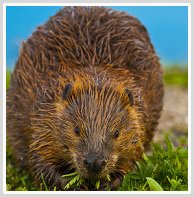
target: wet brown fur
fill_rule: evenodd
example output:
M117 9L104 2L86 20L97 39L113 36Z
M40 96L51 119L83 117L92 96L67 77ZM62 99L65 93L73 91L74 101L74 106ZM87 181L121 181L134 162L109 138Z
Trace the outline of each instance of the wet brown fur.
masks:
M60 175L76 170L86 179L90 177L83 165L84 153L91 151L98 152L107 162L99 177L103 179L109 173L111 176L114 189L119 185L116 180L134 168L134 161L140 158L144 149L149 143L157 126L162 106L163 91L162 74L160 63L152 45L145 27L135 18L124 13L101 7L66 7L60 11L45 24L39 27L27 41L23 43L15 69L12 75L11 84L7 94L7 133L9 141L13 149L14 155L19 164L28 168L36 180L41 180L41 172L48 185L55 185L62 190L67 181ZM72 89L66 99L61 98L66 84L72 84ZM82 131L79 137L74 134L74 128L78 123ZM116 128L121 132L117 140L112 137ZM132 92L133 102L132 104L126 90Z

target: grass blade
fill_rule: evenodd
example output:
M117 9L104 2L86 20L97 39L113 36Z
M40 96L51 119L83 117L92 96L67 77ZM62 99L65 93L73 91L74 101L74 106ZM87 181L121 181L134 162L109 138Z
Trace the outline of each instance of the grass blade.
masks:
M151 191L163 191L163 189L158 183L158 182L153 179L149 177L146 177L147 181Z

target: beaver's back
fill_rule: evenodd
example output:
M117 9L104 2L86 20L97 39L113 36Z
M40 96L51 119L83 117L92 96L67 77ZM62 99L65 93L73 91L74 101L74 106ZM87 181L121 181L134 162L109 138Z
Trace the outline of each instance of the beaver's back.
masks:
M117 67L127 67L142 68L147 67L157 58L145 28L138 20L131 16L130 16L123 12L118 12L102 7L66 7L60 11L54 16L44 25L39 27L27 41L23 45L23 47L20 58L27 59L28 63L25 67L33 67L39 72L46 72L50 70L60 71L61 65L65 64L69 66L73 65L80 66L102 66L106 64L111 64ZM25 58L22 57L22 53L25 53Z

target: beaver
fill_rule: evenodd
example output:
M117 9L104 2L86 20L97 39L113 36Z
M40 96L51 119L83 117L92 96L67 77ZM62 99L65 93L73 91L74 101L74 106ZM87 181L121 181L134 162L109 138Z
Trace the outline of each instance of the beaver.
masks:
M65 7L52 17L43 25L38 27L26 41L22 43L20 54L11 77L11 84L7 94L7 136L17 163L22 167L27 168L36 181L41 181L42 174L47 185L55 186L62 191L67 183L67 179L60 176L77 171L88 185L95 180L101 180L102 189L108 187L113 190L117 189L125 174L135 169L135 161L139 160L143 152L147 149L156 129L162 108L164 91L163 91L162 68L146 29L138 19L125 13L102 7ZM95 190L92 186L88 186L87 190ZM107 174L111 181L106 181Z

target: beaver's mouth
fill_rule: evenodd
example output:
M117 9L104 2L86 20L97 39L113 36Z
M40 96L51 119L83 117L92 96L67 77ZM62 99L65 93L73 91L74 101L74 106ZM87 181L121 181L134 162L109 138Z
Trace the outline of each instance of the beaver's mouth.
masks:
M97 181L106 179L106 177L110 175L108 173L106 169L107 168L103 168L102 170L95 172L97 171L93 171L89 170L89 172L87 169L81 170L80 175L88 182L96 183Z

